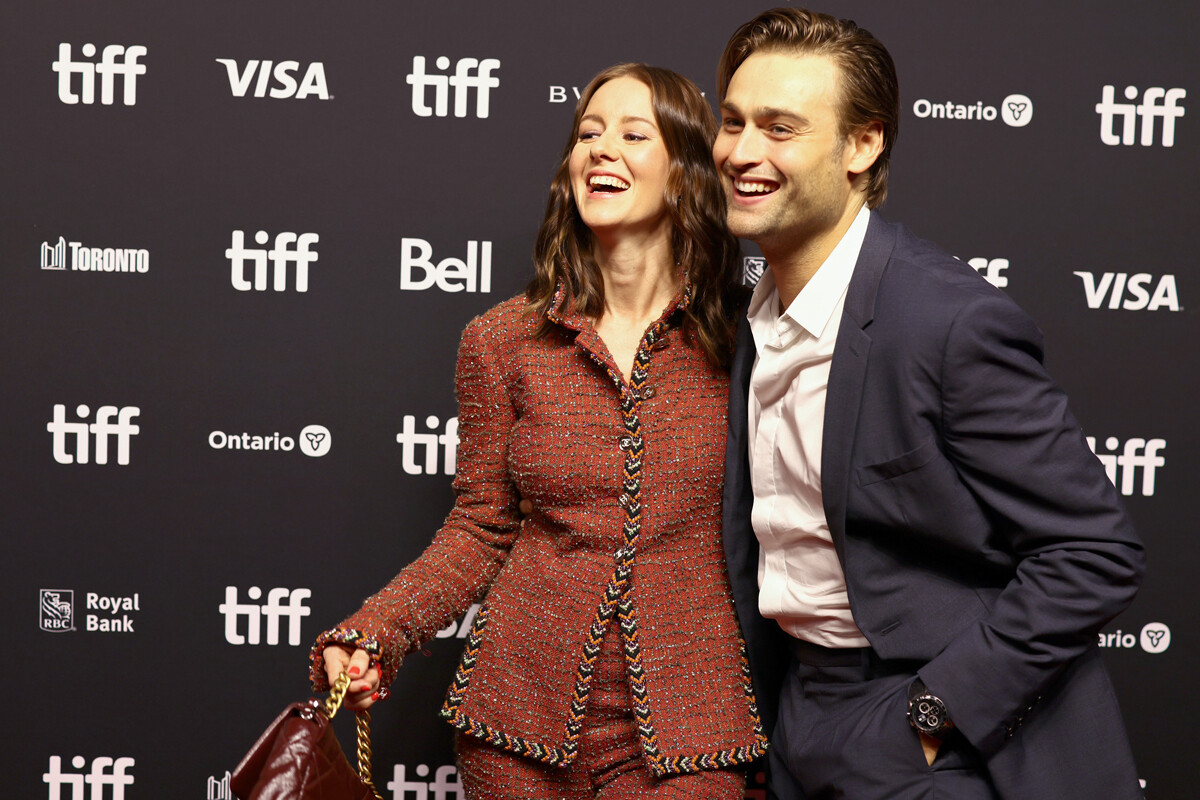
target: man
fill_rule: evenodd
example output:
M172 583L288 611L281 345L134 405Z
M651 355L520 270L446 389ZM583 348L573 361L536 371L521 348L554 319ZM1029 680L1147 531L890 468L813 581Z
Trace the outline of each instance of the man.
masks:
M756 288L741 326L733 367L725 504L725 551L765 722L771 731L770 784L779 797L907 800L914 798L1061 800L1123 800L1141 797L1132 757L1111 685L1095 645L1097 631L1131 602L1143 570L1142 547L1101 465L1091 453L1062 393L1043 370L1040 332L1017 306L970 268L871 211L883 201L899 113L895 66L883 45L852 23L796 8L764 12L733 34L719 67L722 125L713 152L728 195L730 229L759 245L770 267Z

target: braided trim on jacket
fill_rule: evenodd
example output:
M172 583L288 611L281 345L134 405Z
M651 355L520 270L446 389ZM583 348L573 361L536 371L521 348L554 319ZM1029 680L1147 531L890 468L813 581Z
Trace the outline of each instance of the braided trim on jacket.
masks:
M340 644L366 651L370 656L369 667L378 667L382 675L384 668L382 662L382 646L376 638L364 632L353 629L334 628L324 632L317 639L310 651L310 667L309 678L315 691L326 691L330 689L324 666L323 652L326 647L335 644ZM391 680L384 680L382 676L380 686L387 686ZM390 676L394 678L395 668Z

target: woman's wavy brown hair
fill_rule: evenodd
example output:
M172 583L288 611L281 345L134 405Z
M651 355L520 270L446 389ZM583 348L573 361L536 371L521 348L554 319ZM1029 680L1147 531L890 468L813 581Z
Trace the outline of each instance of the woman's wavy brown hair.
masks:
M531 312L542 315L539 336L551 328L545 316L560 282L577 312L599 319L604 309L604 288L602 274L592 254L594 239L577 210L570 184L569 161L577 140L579 122L595 92L608 81L622 77L632 77L649 87L655 119L669 155L669 165L665 201L673 224L672 255L686 272L692 286L692 297L683 321L683 332L698 344L713 364L724 368L728 364L736 327L735 312L740 298L737 267L738 243L725 226L726 199L710 153L716 132L715 115L693 82L670 70L639 63L621 63L603 70L586 86L577 103L572 128L551 186L545 215L535 246L535 276L525 291Z

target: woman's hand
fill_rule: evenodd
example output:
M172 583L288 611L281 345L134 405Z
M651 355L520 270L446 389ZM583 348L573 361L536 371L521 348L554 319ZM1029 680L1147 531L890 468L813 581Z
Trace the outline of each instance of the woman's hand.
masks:
M381 698L380 685L381 674L378 668L370 665L370 655L363 649L353 649L344 645L337 644L327 646L323 651L324 664L328 682L332 686L343 670L352 679L343 706L354 711L367 709Z

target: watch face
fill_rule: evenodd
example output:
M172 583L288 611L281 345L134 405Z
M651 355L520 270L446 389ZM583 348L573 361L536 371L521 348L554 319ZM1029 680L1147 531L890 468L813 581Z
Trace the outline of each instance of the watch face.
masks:
M930 733L938 731L943 724L945 717L945 710L943 704L933 696L926 695L915 698L910 707L910 714L915 726L923 732Z

